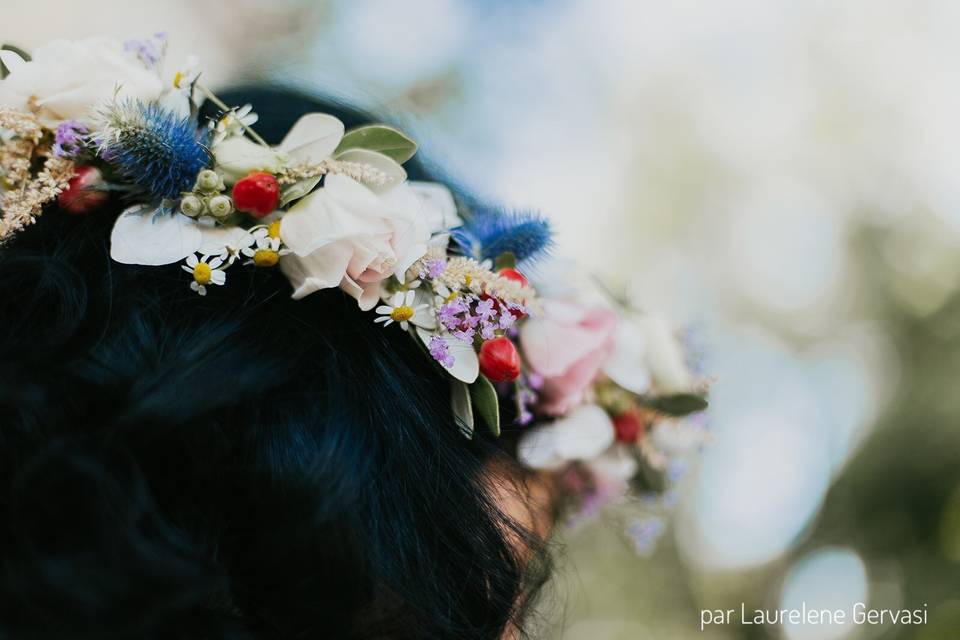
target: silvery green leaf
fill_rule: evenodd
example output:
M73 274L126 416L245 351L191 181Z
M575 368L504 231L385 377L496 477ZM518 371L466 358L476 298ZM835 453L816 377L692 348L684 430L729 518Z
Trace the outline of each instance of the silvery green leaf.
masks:
M708 405L707 399L700 395L692 393L681 393L677 394L652 398L645 398L641 400L642 403L661 413L671 416L677 417L681 417L707 409Z
M282 190L279 207L284 207L292 202L309 194L320 181L323 176L315 176L297 182Z
M451 405L452 409L462 433L468 438L472 438L474 430L474 419L472 407L470 389L468 385L460 381L455 380L451 382Z
M399 163L404 163L414 155L417 149L417 144L401 132L391 127L383 125L367 125L350 130L344 135L334 154L339 154L350 149L365 149L378 152L389 157Z
M500 424L499 401L496 390L491 382L481 374L469 388L474 410L488 427L494 436L500 436Z

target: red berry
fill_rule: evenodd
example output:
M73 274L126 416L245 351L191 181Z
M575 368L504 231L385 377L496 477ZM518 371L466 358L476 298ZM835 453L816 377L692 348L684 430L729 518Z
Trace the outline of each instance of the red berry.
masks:
M523 286L528 286L528 279L521 273L515 269L511 268L504 268L499 271L498 275L505 278L518 282Z
M109 192L93 188L103 183L102 173L94 166L80 166L75 169L75 175L70 180L65 190L58 195L58 204L60 208L72 214L81 215L101 207L109 200Z
M616 432L616 438L619 442L626 443L636 443L644 427L643 423L636 410L629 410L614 417L613 422Z
M512 341L506 337L498 337L484 342L481 346L479 356L480 369L484 376L494 382L504 382L514 380L519 376L521 367L520 357L516 348Z
M280 189L277 179L271 174L264 172L253 172L236 182L232 191L232 197L237 210L247 212L257 218L261 218L273 212L279 203Z

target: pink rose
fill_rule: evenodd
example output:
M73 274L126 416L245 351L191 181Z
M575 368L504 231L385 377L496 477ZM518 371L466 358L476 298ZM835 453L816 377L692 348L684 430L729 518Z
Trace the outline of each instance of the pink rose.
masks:
M552 415L563 415L584 401L585 392L598 375L612 348L618 318L613 311L602 307L588 307L571 301L543 299L542 312L531 318L521 327L520 340L524 356L533 371L543 377L544 381L541 391L541 410Z

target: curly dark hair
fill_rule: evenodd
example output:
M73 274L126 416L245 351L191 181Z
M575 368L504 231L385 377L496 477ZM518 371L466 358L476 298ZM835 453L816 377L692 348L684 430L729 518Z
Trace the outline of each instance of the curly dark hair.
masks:
M448 403L449 382L410 338L376 324L339 290L326 290L293 302L287 280L273 269L231 269L229 283L201 298L188 289L178 264L160 268L116 264L109 258L109 235L117 208L79 217L51 210L0 250L0 619L0 638L422 638L493 639L523 627L522 616L546 576L549 562L540 539L504 514L489 490L486 471L492 464L513 465L483 433L469 441L459 433ZM262 117L261 133L275 142L302 112L325 110L352 125L369 119L365 114L290 93L262 89L235 92L223 97L232 104L253 101ZM426 177L421 165L408 166L411 176Z

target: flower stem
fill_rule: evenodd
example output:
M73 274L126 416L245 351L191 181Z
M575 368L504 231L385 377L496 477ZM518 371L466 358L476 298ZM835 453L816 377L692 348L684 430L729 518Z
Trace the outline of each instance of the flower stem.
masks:
M234 109L230 108L209 89L200 83L194 85L210 100L219 108L226 112L234 111ZM238 117L238 121L246 134L259 144L269 149L269 144L258 134L250 127L244 123Z

